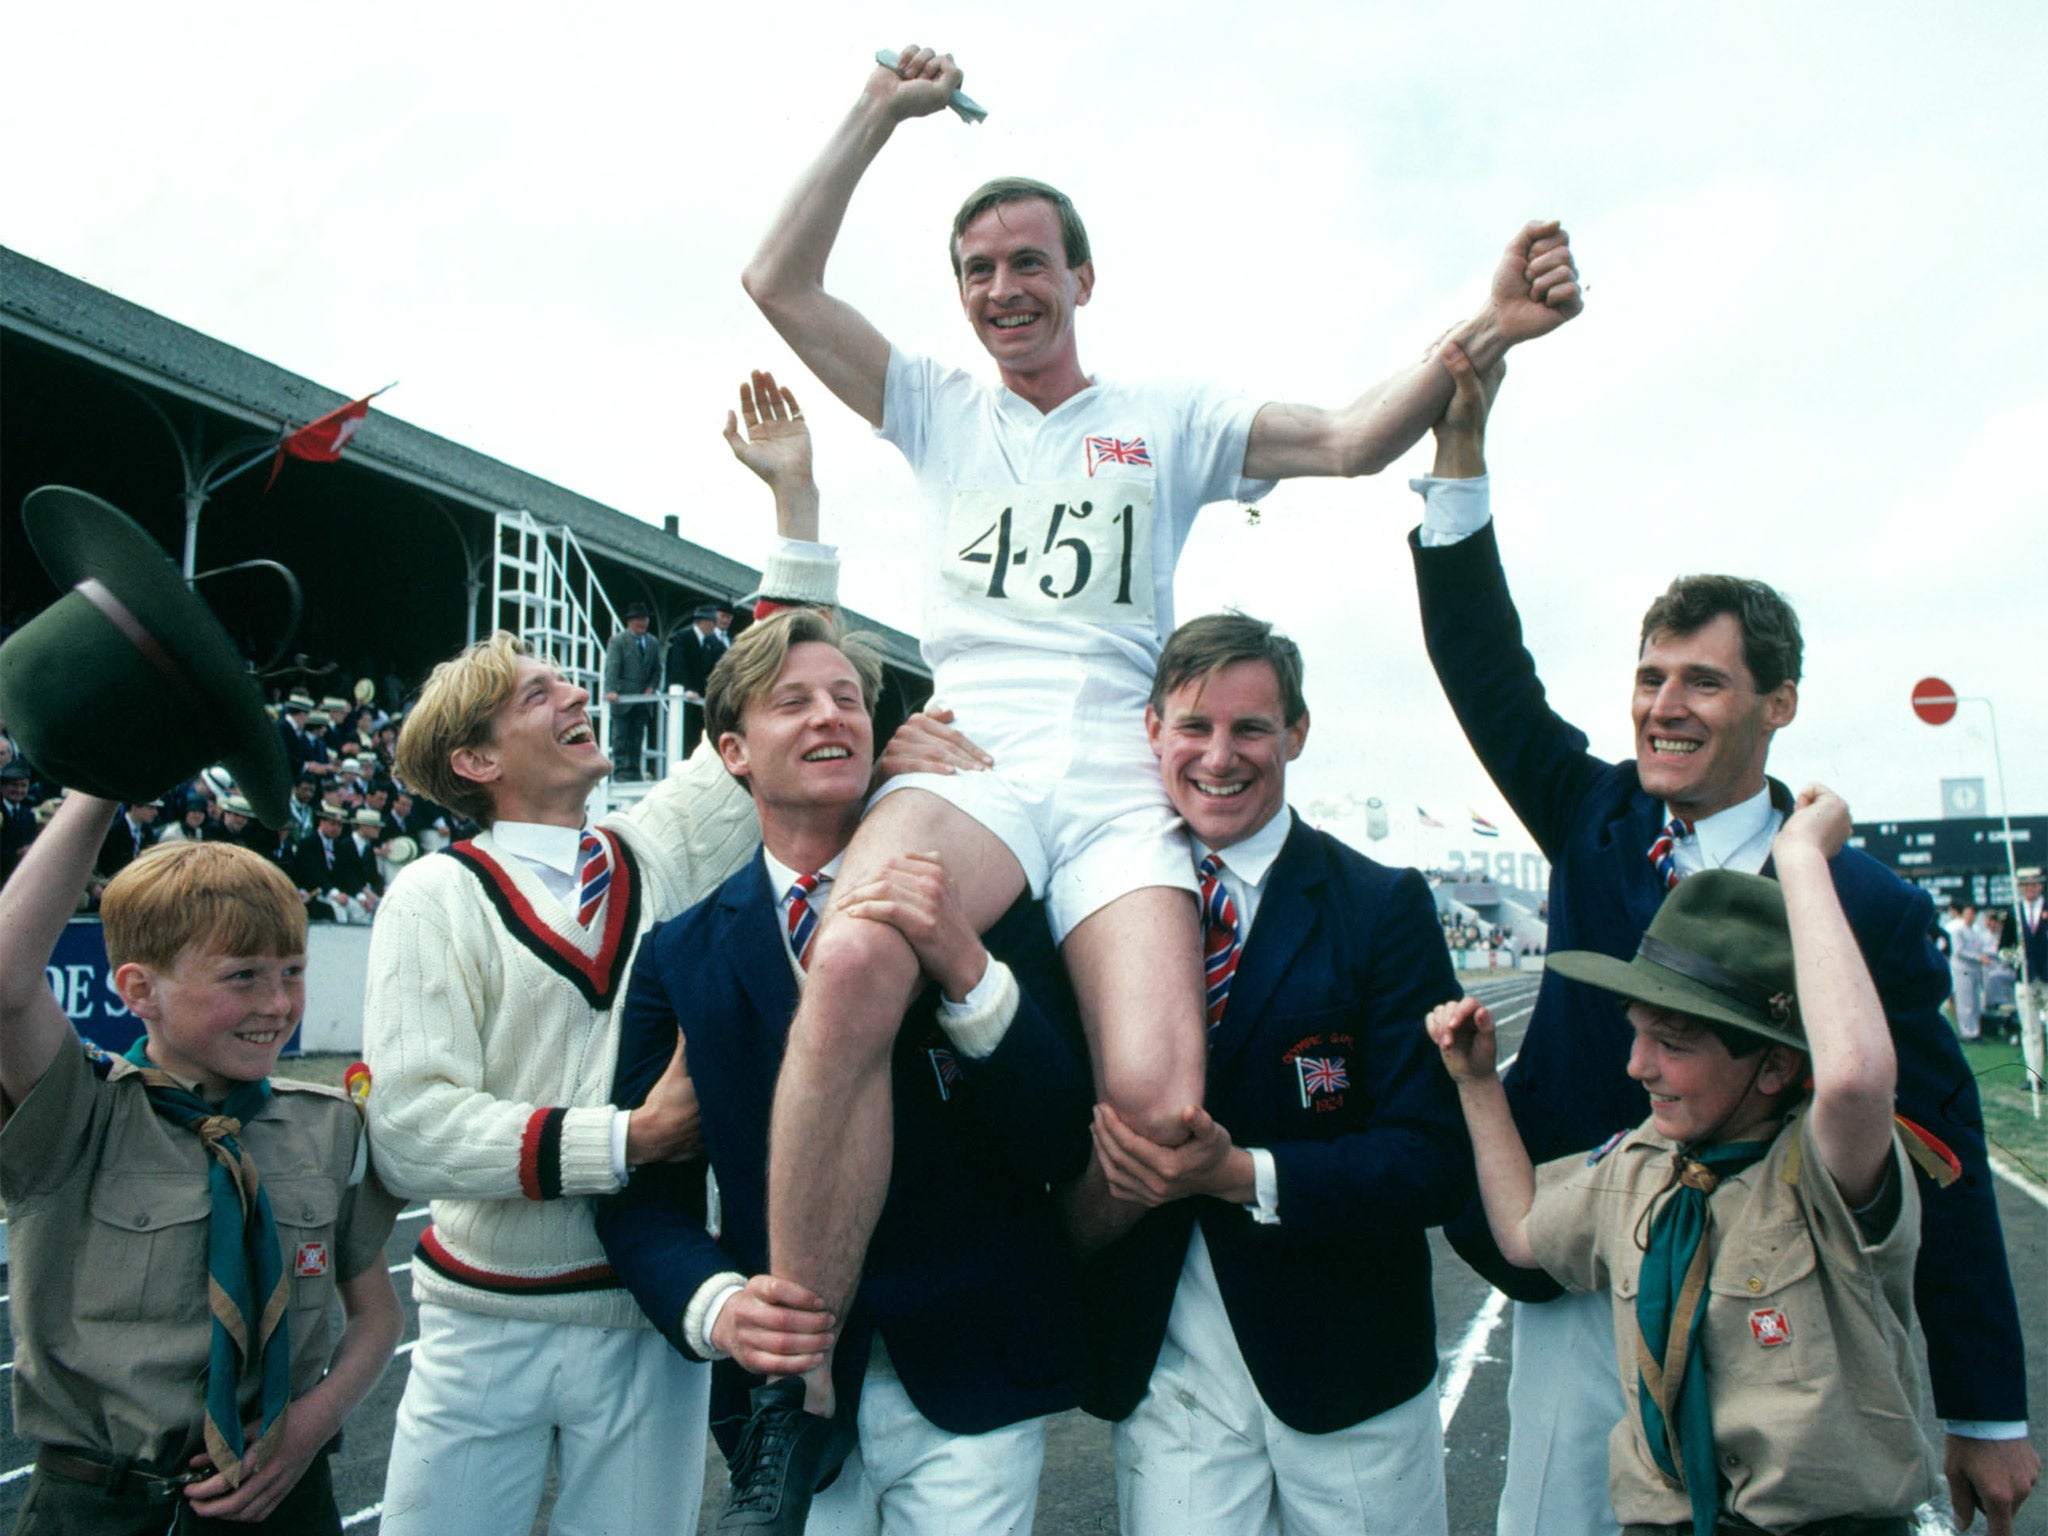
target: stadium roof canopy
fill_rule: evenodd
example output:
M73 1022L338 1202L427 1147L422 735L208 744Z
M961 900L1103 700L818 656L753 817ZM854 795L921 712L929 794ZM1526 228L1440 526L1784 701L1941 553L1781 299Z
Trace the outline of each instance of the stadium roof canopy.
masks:
M647 602L664 632L680 626L698 604L752 593L760 572L628 514L373 409L336 464L290 463L266 496L267 464L236 478L208 497L198 527L197 567L206 570L257 557L279 560L299 574L306 611L293 651L336 663L341 683L366 675L408 690L476 630L489 631L492 569L500 515L524 512L538 525L568 527L614 604ZM119 506L158 537L174 560L183 553L188 487L261 453L283 433L347 403L349 397L0 246L0 624L16 626L56 596L21 533L20 507L27 492L46 483L73 484ZM283 603L258 577L225 577L204 592L254 659L268 652L282 626ZM849 613L848 621L881 637L894 686L912 708L930 689L914 637Z

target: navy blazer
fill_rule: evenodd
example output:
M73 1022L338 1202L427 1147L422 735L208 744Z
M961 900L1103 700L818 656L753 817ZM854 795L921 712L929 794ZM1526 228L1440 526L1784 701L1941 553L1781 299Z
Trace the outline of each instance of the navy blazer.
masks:
M907 1014L891 1062L895 1139L890 1182L854 1304L840 1329L833 1374L842 1403L855 1405L876 1329L911 1400L928 1420L951 1433L979 1433L1078 1404L1085 1377L1075 1266L1047 1185L1076 1177L1087 1163L1093 1090L1070 989L1039 905L1022 899L987 934L986 945L1016 973L1022 1002L998 1050L979 1062L956 1055L936 1022L936 991L928 988ZM767 1271L766 1180L771 1103L798 992L765 868L758 856L709 897L644 939L628 990L612 1101L637 1105L671 1059L680 1025L701 1107L705 1152L718 1180L723 1230L716 1240L704 1229L703 1164L640 1166L622 1193L597 1202L598 1233L621 1280L672 1345L691 1354L680 1330L683 1310L704 1281L723 1271ZM723 1443L746 1414L745 1392L760 1381L724 1360L714 1374L712 1421Z
M1280 1223L1258 1224L1243 1207L1202 1196L1162 1206L1089 1266L1090 1318L1098 1333L1098 1374L1089 1409L1117 1420L1134 1410L1155 1368L1194 1224L1199 1219L1237 1343L1263 1400L1284 1423L1311 1434L1345 1428L1410 1399L1427 1386L1437 1365L1427 1228L1458 1215L1472 1196L1471 1162L1455 1090L1422 1026L1429 1008L1460 995L1432 898L1420 874L1380 865L1296 819L1272 869L1212 1046L1206 1107L1238 1145L1270 1149L1276 1165Z
M1426 644L1442 686L1476 755L1552 864L1547 951L1588 950L1630 959L1665 894L1647 855L1663 820L1663 804L1641 788L1635 763L1609 764L1590 755L1587 738L1550 709L1522 633L1491 526L1453 545L1427 549L1411 533ZM1974 1081L1939 1007L1948 992L1949 974L1927 938L1933 916L1929 898L1856 849L1846 849L1831 864L1835 885L1890 1022L1897 1054L1899 1111L1943 1140L1960 1157L1964 1176L1945 1191L1919 1173L1924 1222L1914 1284L1937 1410L1945 1419L2010 1420L2026 1418L2023 1348ZM1506 1092L1530 1154L1537 1162L1594 1147L1648 1117L1647 1095L1625 1072L1633 1034L1619 998L1546 970L1521 1051L1505 1078ZM1559 1293L1548 1278L1502 1261L1477 1207L1446 1233L1479 1272L1520 1300L1545 1300ZM1773 780L1773 799L1789 812L1791 797Z

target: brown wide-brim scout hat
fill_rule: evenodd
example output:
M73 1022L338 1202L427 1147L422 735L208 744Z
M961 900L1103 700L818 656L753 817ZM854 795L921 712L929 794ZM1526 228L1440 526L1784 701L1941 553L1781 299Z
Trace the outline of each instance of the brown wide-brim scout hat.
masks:
M1553 953L1545 964L1560 974L1633 1000L1729 1025L1803 1051L1807 1046L1797 1009L1793 956L1782 890L1774 879L1724 870L1705 870L1681 881L1667 896L1630 962L1586 950Z
M289 770L281 739L250 671L216 617L192 591L158 544L125 514L96 497L68 487L45 486L25 498L22 524L36 554L64 595L0 646L0 712L37 768L70 789L131 803L152 801L208 764L224 763L263 823L278 829L288 822Z

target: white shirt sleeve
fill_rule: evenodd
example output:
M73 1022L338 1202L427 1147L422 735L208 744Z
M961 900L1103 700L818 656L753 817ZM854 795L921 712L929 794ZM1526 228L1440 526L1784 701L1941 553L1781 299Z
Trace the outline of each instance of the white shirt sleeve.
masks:
M714 1360L728 1358L711 1344L711 1336L724 1305L745 1287L745 1278L736 1272L721 1272L710 1277L701 1285L686 1306L680 1329L685 1341L694 1352L706 1359Z
M991 956L982 978L963 1000L956 1004L942 994L937 1019L957 1050L970 1059L986 1059L1000 1046L1015 1016L1021 998L1011 970Z
M1490 475L1469 478L1445 479L1429 476L1412 478L1409 483L1411 489L1424 497L1425 507L1420 536L1423 548L1443 547L1457 543L1477 532L1490 521Z
M1255 1202L1246 1208L1257 1224L1278 1224L1280 1220L1278 1208L1277 1165L1270 1150L1251 1147L1248 1151L1254 1163L1255 1177Z

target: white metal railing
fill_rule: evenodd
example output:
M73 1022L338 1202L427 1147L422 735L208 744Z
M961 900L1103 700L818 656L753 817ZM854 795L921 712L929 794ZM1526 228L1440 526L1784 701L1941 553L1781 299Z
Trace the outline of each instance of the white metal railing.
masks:
M655 715L639 779L619 777L634 770L612 753L613 707L604 700L603 677L606 642L623 622L575 535L566 525L542 525L524 510L499 513L496 518L491 611L493 627L513 632L591 695L593 723L601 745L615 762L615 777L595 789L589 807L593 819L615 806L635 801L679 759L682 727L679 692L622 696L618 704L651 704Z

